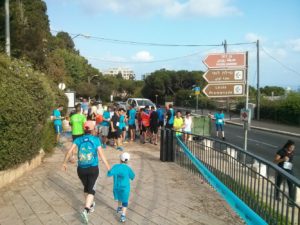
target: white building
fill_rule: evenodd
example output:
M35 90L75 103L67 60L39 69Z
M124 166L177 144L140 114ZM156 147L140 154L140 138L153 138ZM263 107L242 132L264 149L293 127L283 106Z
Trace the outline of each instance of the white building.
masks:
M105 76L116 76L120 74L121 75L123 79L127 80L132 79L132 80L135 79L135 74L133 70L126 68L119 67L117 68L111 68L107 70L101 72Z

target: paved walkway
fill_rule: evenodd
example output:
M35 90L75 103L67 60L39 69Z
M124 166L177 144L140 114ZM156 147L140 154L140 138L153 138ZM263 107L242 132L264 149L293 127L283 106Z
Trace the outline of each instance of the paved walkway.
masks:
M198 178L173 163L163 163L159 161L159 147L148 144L143 145L134 143L125 147L132 157L130 164L136 173L136 178L132 184L132 191L129 208L127 224L155 224L174 225L178 224L203 225L209 225L244 224L241 220L229 207L223 199L210 187L206 184L202 184ZM67 172L59 170L64 156L62 149L56 149L52 155L45 158L44 162L41 166L9 185L0 190L0 225L55 225L70 224L74 225L81 224L79 213L82 206L82 186L76 174L76 166L70 163ZM119 224L115 211L115 204L112 193L112 179L105 176L106 172L101 164L101 174L97 187L95 212L90 215L90 224ZM110 164L117 163L119 152L109 147L105 152ZM70 146L69 142L64 146Z

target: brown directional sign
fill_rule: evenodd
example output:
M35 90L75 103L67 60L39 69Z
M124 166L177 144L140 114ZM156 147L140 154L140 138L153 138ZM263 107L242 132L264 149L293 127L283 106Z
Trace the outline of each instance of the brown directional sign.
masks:
M203 89L203 93L208 97L216 98L221 97L237 97L244 96L245 92L245 84L243 83L226 83L222 84L209 84Z
M245 67L246 65L246 54L244 53L214 53L207 55L203 62L208 68L222 68L227 69L225 68L240 67Z
M208 70L203 76L203 77L208 83L212 83L233 82L240 82L240 83L245 81L245 70L241 69L231 70L225 70L219 69L221 70Z

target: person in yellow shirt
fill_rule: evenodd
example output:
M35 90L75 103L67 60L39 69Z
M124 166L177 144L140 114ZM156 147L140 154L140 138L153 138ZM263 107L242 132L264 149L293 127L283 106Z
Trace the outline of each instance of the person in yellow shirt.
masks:
M181 111L179 109L176 113L176 115L174 119L173 129L176 131L177 131L176 134L176 136L180 136L182 135L181 131L182 133L182 129L184 126L184 121L182 117Z

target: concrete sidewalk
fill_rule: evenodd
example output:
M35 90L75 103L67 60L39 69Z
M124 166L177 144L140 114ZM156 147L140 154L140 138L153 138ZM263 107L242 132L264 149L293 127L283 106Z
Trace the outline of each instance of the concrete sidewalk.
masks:
M162 163L159 159L159 147L148 144L141 145L134 143L125 145L126 151L130 152L132 157L130 163L136 174L136 178L132 183L132 190L126 224L155 224L174 225L178 224L220 225L233 224L238 225L244 223L229 207L225 201L209 186L201 183L198 177L189 173L174 163ZM79 213L83 205L83 199L82 186L76 174L76 168L75 164L69 164L67 172L61 171L61 165L64 155L62 149L56 149L53 155L46 157L43 164L38 168L0 190L0 225L51 225L70 224L74 225L81 224ZM115 211L116 205L113 199L112 188L112 179L106 177L106 170L102 164L97 187L95 212L90 215L90 224L119 224ZM105 153L111 165L118 162L119 152L109 147ZM69 147L71 142L66 142L64 146Z

